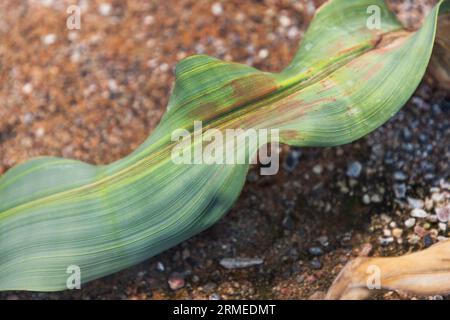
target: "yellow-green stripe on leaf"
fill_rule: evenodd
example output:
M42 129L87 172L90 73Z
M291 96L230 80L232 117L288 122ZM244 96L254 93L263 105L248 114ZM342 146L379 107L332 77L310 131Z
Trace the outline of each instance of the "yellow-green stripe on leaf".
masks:
M171 160L171 133L179 127L193 132L194 121L202 121L205 128L228 129L279 129L281 142L298 146L333 146L354 141L380 126L397 112L412 94L424 75L432 52L439 13L448 12L449 1L441 1L430 13L418 32L405 32L382 0L331 0L319 9L291 64L281 73L266 73L245 65L227 62L201 55L184 59L177 65L175 87L166 112L153 134L132 154L109 165L95 166L77 161L50 157L38 158L13 168L0 178L0 290L23 290L54 291L66 289L67 267L74 265L80 268L83 283L124 269L159 253L187 239L212 225L232 206L241 191L249 164L225 165L176 165ZM381 23L379 28L367 28L370 6L379 8ZM250 153L258 151L255 146Z

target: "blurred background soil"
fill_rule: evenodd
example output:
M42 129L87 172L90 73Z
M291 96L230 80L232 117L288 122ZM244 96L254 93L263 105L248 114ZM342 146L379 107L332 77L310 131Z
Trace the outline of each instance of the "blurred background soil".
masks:
M373 133L353 144L334 148L282 149L283 166L278 175L261 177L255 168L250 172L243 193L230 212L216 225L199 235L134 267L85 285L79 290L52 293L0 292L2 299L302 299L320 297L347 261L359 255L393 256L419 250L450 236L447 215L449 209L450 101L448 94L424 82L399 114ZM177 61L192 54L201 53L250 65L268 71L279 71L289 63L315 11L323 1L253 0L78 1L42 0L27 1L3 0L0 6L0 174L17 164L39 155L63 156L98 164L109 163L130 153L152 132L163 114L174 81L173 70ZM406 1L388 1L402 21L411 28L417 27L435 1ZM77 3L82 9L81 30L66 29L67 6ZM375 299L449 299L445 296L413 297L391 292L382 292L375 295ZM243 264L254 265L242 269Z

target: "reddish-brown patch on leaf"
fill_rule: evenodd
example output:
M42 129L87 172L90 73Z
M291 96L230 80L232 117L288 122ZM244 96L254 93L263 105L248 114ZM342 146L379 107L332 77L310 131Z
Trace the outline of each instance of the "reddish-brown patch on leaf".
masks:
M219 106L217 103L213 102L207 102L202 104L198 107L193 110L190 114L190 116L196 119L201 120L205 120L208 118L214 118L216 115L216 110L217 112Z
M207 121L212 120L216 118L220 118L221 115L232 112L253 102L258 101L262 101L264 97L276 91L279 87L278 83L273 78L266 74L260 73L261 74L256 74L231 81L228 85L232 88L233 92L230 98L236 101L225 107L217 102L209 102L202 105L195 109L191 114L194 117L200 120Z
M233 93L232 97L238 100L237 105L259 98L260 98L277 90L279 87L278 83L270 76L261 72L260 74L255 74L244 78L240 78L233 80L230 84L233 89Z
M412 33L404 30L400 30L398 31L390 32L382 35L381 39L378 41L375 47L374 51L376 51L383 52L392 50L395 48L399 47L403 42L407 40L407 39Z
M290 129L288 130L284 130L280 132L280 137L281 141L285 142L292 141L298 141L303 139L303 136L299 131Z
M260 117L263 119L270 119L273 121L265 121L266 127L277 128L281 128L291 124L295 124L299 119L307 115L309 111L315 107L319 106L326 103L335 102L337 98L333 97L325 97L307 103L302 100L295 100L291 98L290 99L279 104L275 108L270 110ZM251 119L255 122L254 118Z
M373 77L383 69L385 64L384 62L380 61L372 66L364 75L361 79L365 81L369 81L374 78Z
M320 95L327 92L331 89L337 86L337 83L333 81L329 78L327 78L320 80L319 83L321 86L323 88L317 91L317 95Z

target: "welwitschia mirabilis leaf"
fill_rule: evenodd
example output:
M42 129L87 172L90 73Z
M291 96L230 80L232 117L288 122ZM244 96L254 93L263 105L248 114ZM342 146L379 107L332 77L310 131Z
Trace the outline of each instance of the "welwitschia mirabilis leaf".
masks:
M241 191L249 164L175 164L171 159L172 142L171 134L177 127L193 132L194 121L202 121L205 128L214 128L220 131L231 128L252 129L279 129L279 142L300 146L332 146L354 141L380 126L399 110L412 94L424 75L433 49L438 15L449 10L449 1L441 1L430 13L418 32L406 32L381 0L330 0L318 10L291 64L281 73L266 73L247 66L200 55L184 59L176 67L176 84L166 112L158 127L142 146L125 158L106 166L95 166L77 161L48 157L38 158L9 170L0 180L0 290L33 290L44 291L65 290L69 266L80 267L82 283L116 272L155 255L211 226L231 207ZM368 25L369 12L378 12L380 25ZM254 154L259 145L247 151Z

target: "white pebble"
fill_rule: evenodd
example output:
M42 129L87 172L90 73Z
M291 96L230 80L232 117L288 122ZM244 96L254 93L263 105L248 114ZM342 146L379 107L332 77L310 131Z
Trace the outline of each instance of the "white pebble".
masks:
M23 85L22 90L22 92L26 94L30 94L32 92L33 88L32 84L30 83L25 83L27 84Z
M113 79L109 79L108 82L108 87L111 92L115 92L119 89L118 88L117 82Z
M323 172L323 168L319 163L317 166L316 164L313 168L313 172L318 175L319 175Z
M415 235L410 236L408 240L408 243L413 244L417 244L420 240L421 238L417 235L413 234Z
M380 195L376 194L375 194L371 196L371 202L376 203L381 203L382 201L382 199Z
M363 203L367 205L368 204L370 204L370 196L367 194L366 193L363 197Z
M408 219L404 222L404 223L407 228L410 228L414 226L416 222L416 219L414 218L410 218Z
M221 4L217 2L213 4L211 8L211 12L216 16L220 16L223 12L223 8Z
M261 49L258 54L259 58L264 59L266 59L269 55L269 51L266 49Z
M439 203L444 201L445 199L445 197L443 193L433 193L432 195L432 199L435 203Z
M290 27L287 33L288 38L291 39L295 39L299 34L299 29L295 26L291 27Z
M423 211L425 210L420 209L416 209L418 208L412 210L410 215L413 217L418 218L424 218L428 216L427 212Z
M23 118L23 122L27 125L32 123L34 119L34 115L31 113L26 113Z
M221 266L227 269L245 268L257 266L263 264L263 259L257 258L251 259L253 258L224 258L219 261Z
M46 7L50 7L54 5L54 0L42 0L40 1L43 6Z
M169 70L169 65L166 63L162 63L159 67L159 69L163 72L165 72Z
M391 217L388 215L384 213L383 212L380 216L380 218L383 222L387 224L391 222L392 221L392 217Z
M439 228L440 230L445 232L447 229L447 224L442 222L440 223L439 224Z
M424 205L424 201L421 201L423 200L408 197L407 200L409 205L411 209L423 209Z
M53 34L48 34L42 37L42 42L46 45L51 45L55 43L57 39L57 37L56 35L52 33Z
M281 26L285 28L290 26L291 25L291 21L289 17L283 15L279 17L279 21L281 25Z
M36 132L35 133L37 137L41 137L44 136L45 132L44 128L40 127L36 130Z
M112 8L111 4L107 3L101 3L98 8L99 13L103 16L107 16L111 14Z
M150 15L146 16L144 18L144 23L145 25L149 25L153 24L154 20L154 17Z
M450 190L450 182L444 181L446 180L441 179L440 182L440 186L443 190L444 189Z

